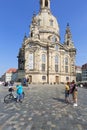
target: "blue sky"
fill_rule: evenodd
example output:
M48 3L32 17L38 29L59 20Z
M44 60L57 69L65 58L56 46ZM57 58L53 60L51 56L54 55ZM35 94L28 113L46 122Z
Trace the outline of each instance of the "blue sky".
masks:
M31 20L34 12L36 12L37 15L39 11L39 0L0 0L0 76L7 70L10 68L17 68L18 66L17 57L19 50L20 46L21 47L24 35L26 33L27 37L29 34L29 25L31 24ZM69 23L72 35L72 38L74 42L74 44L77 50L76 63L76 65L80 66L87 62L87 0L63 0L65 1L59 0L51 0L51 10L52 14L56 17L60 28L60 34L61 40L60 42L64 43L64 39L65 31L67 23Z

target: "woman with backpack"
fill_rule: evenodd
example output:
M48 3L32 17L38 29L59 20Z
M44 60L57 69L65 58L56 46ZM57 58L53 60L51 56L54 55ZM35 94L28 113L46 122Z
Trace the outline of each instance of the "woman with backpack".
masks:
M70 94L72 94L73 102L73 106L78 106L77 103L77 95L78 97L77 85L76 85L74 80L73 80L70 86Z

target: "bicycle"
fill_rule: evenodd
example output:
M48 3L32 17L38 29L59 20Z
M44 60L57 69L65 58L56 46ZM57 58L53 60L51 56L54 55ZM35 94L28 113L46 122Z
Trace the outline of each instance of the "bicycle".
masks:
M13 93L14 90L12 89L7 90L10 92L10 93L5 96L4 99L4 103L12 103L14 101L18 102L17 101L17 96L14 96ZM23 99L25 95L25 94L23 91Z
M17 101L17 97L14 96L12 92L14 90L10 91L10 93L5 96L4 99L4 103L10 103L14 101Z

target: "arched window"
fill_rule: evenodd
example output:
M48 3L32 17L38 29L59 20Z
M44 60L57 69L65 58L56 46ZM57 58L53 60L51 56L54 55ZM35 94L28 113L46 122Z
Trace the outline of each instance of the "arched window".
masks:
M58 64L58 56L56 54L55 59L55 64Z
M46 58L45 54L42 54L42 63L45 63L46 62Z
M56 44L55 47L56 51L58 51L58 44Z
M42 54L42 71L45 71L46 61L46 55L44 54Z
M65 73L68 73L68 57L65 57Z
M41 20L39 18L38 22L38 26L40 26L40 24Z
M45 0L45 7L48 7L48 0Z
M66 56L65 61L65 65L68 65L68 58Z
M33 70L34 68L34 55L35 54L31 53L29 55L29 70Z

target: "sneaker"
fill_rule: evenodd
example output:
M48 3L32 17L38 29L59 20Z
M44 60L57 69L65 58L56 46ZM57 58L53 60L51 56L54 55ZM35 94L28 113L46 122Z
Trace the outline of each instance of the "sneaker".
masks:
M74 106L78 106L75 102L73 105Z
M76 103L75 106L78 106Z
M21 103L22 103L22 100L18 101Z

